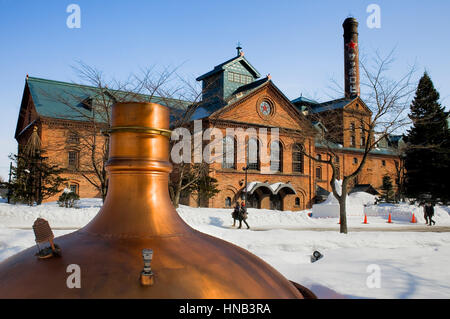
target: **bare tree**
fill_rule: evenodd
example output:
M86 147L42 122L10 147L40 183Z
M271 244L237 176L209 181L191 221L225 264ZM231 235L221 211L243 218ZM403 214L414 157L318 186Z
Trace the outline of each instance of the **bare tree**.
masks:
M416 68L412 65L406 73L398 79L393 80L387 75L394 61L392 50L388 55L382 57L378 52L370 63L360 62L363 75L362 85L367 93L362 99L370 110L370 116L363 116L358 112L351 113L350 117L362 124L360 129L363 133L361 137L362 155L361 159L354 169L349 173L343 172L341 188L337 184L339 169L336 159L339 152L339 147L343 137L343 132L353 129L346 126L342 123L338 124L331 120L336 118L333 110L314 113L309 116L313 122L324 124L323 128L319 125L315 138L325 151L326 157L320 159L304 152L305 156L315 161L330 166L332 173L330 184L333 194L339 203L340 211L340 233L347 233L346 202L349 188L363 169L371 152L377 147L379 142L408 125L410 122L407 116L407 112L414 88L413 77Z
M61 117L70 121L65 127L67 134L67 138L61 140L51 147L60 151L71 148L77 151L77 158L69 162L68 170L81 176L98 190L103 200L105 199L108 187L108 178L105 165L108 159L109 149L109 137L106 133L111 124L111 106L117 102L154 102L167 106L171 111L171 119L178 125L182 125L186 120L188 112L195 104L195 95L190 92L191 88L185 84L188 83L176 74L177 68L166 67L161 69L154 67L143 69L137 74L131 74L125 81L107 80L102 72L95 68L79 62L74 68L78 78L89 85L75 85L76 89L68 89L63 92L41 92L49 98L67 106L71 114L61 114Z

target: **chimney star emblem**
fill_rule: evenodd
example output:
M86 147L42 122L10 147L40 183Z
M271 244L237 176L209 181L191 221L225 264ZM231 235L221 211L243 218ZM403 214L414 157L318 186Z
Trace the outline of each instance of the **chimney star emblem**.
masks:
M352 41L350 41L347 45L349 48L354 49L356 48L358 44Z

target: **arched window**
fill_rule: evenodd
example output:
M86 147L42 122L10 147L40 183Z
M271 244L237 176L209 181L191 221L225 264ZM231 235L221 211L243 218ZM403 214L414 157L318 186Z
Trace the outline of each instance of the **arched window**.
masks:
M300 199L301 198L297 197L295 199L295 205L296 207L300 206Z
M282 166L283 152L281 143L278 141L274 141L271 143L270 154L270 168L272 172L282 172Z
M296 144L293 146L292 159L292 165L293 165L292 169L294 173L303 173L304 171L304 163L303 150L303 146L300 144Z
M248 141L247 150L247 162L250 170L259 170L260 168L260 149L259 142L256 138L252 138Z
M235 169L236 167L236 159L235 157L236 153L235 140L234 138L230 136L226 136L223 140L223 151L222 168L228 168Z
M225 207L229 208L230 206L231 208L231 199L230 197L226 197L225 202Z

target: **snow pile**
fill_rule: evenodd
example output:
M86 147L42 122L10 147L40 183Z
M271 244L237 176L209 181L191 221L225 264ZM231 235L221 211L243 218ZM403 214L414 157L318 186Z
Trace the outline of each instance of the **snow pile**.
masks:
M88 223L98 212L102 204L101 199L83 199L79 201L78 208L67 208L61 207L55 202L45 203L41 205L31 207L27 205L12 205L4 203L0 203L0 226L12 228L31 228L33 223L38 217L46 219L48 221L52 228L70 228L74 229L82 227Z
M349 194L346 199L346 206L347 216L364 216L364 207L368 205L374 204L376 196L363 192L354 192L356 193ZM322 203L313 205L312 209L313 217L320 218L339 217L339 205L338 201L332 192L331 192L326 200ZM338 180L339 181L335 181L336 189L338 195L341 195L342 181Z

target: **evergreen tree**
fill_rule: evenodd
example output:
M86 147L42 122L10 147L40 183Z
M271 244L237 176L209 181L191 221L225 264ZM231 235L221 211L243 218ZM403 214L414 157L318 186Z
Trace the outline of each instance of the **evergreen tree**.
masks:
M197 202L199 207L203 206L207 206L207 201L211 198L213 197L219 192L218 187L218 180L208 175L205 175L198 179L193 187L193 192L196 196L197 198Z
M46 162L45 158L41 156L41 149L40 140L37 132L37 128L35 128L26 145L19 150L19 154L10 156L15 163L12 168L12 178L10 183L4 183L10 191L12 201L25 203L31 206L35 203L38 205L45 199L59 192L63 184L66 180L58 176L63 172L56 165L52 165Z
M406 176L405 185L407 197L417 200L430 199L434 201L439 201L447 202L449 199L449 181L446 175L449 170L449 130L447 122L448 115L438 102L439 95L427 73L425 73L419 82L414 99L411 105L409 116L413 123L413 125L408 132L406 138L408 145L405 155L405 162Z
M385 175L384 177L383 175L382 188L381 186L382 192L382 198L385 202L389 203L392 202L394 195L393 186L391 178L389 175Z

